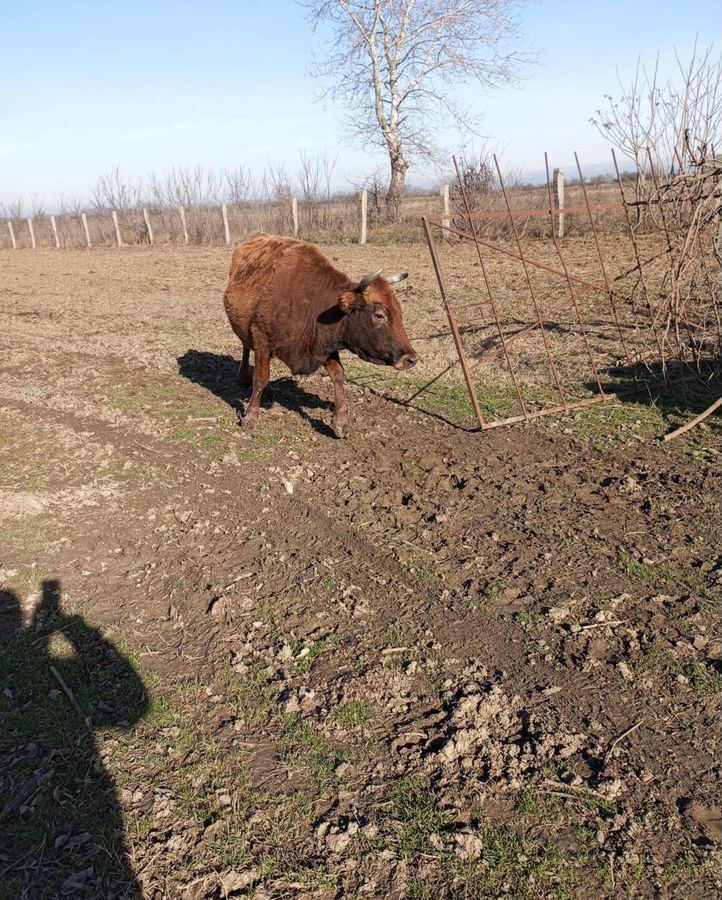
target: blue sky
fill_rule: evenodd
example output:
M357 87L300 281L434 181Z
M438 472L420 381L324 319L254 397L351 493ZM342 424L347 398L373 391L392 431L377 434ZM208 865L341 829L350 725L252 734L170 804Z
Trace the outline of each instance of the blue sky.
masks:
M272 0L267 3L215 0L202 3L126 0L115 5L107 2L6 3L0 7L0 46L4 83L0 115L0 201L35 196L52 209L61 194L87 198L99 173L118 163L127 174L162 173L174 165L234 166L240 163L259 173L268 159L294 173L300 149L337 153L336 188L359 182L378 166L385 167L383 155L370 152L349 138L337 107L315 102L321 85L307 73L313 49L322 50L319 36L313 37L296 0ZM541 168L545 149L553 165L567 166L575 149L588 166L608 159L608 148L588 121L607 93L615 93L617 72L628 82L639 55L652 63L659 49L664 72L674 70L674 49L687 56L697 36L703 46L722 37L722 4L717 0L701 0L689 6L667 0L611 0L604 4L549 0L523 9L524 47L538 58L519 87L490 91L468 86L459 88L459 98L483 118L483 129L508 163L529 173ZM461 138L451 130L436 135L449 152L460 147ZM422 183L434 174L419 167L410 173L410 181Z

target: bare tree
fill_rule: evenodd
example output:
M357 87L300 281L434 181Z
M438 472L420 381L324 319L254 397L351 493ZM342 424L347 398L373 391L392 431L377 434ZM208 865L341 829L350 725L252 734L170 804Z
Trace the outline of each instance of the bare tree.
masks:
M333 84L326 94L347 103L354 135L381 146L389 153L391 175L386 197L389 217L398 220L408 170L414 157L428 158L434 154L429 138L429 126L447 113L462 121L448 88L452 83L475 81L489 87L512 82L522 61L522 54L509 49L509 42L521 34L514 13L526 0L302 0L315 27L324 23L331 27L331 48L315 66L317 74L333 77Z
M331 182L336 164L336 158L331 156L326 152L313 155L302 149L299 154L300 159L296 177L300 191L301 201L307 223L312 228L319 228L322 224L323 201L329 201L331 194Z
M620 93L618 97L606 95L606 108L598 111L591 121L605 138L634 163L639 175L639 190L642 194L651 163L659 173L671 174L688 171L699 159L714 155L722 142L722 56L716 55L711 46L700 52L696 47L687 63L677 58L677 76L664 83L660 83L658 58L650 70L639 61L634 78L629 86L620 81Z
M4 218L11 220L20 219L23 215L25 205L24 198L21 196L0 204L0 212Z
M114 167L99 176L92 193L92 204L96 211L103 212L110 210L116 210L120 212L125 212L138 206L140 202L141 186L123 173L118 163Z
M225 168L224 173L224 193L228 201L232 204L242 204L247 203L254 196L256 188L250 169L246 169L243 165L239 165L232 169Z
M86 208L86 205L77 195L73 194L69 195L61 194L59 201L59 211L62 216L67 214L79 216Z

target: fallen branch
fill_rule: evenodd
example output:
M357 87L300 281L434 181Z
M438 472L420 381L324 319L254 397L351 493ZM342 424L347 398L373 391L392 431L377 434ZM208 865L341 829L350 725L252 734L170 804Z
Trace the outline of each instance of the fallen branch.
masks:
M24 804L42 785L55 770L46 764L39 769L30 779L26 781L0 812L0 820L4 819Z
M568 796L575 794L584 795L589 795L608 803L608 798L599 792L592 788L584 786L577 786L554 780L545 778L542 785L547 785L554 790L539 789L541 793L553 793Z
M683 426L665 435L663 439L665 442L671 440L684 433L703 421L722 405L722 396L705 410L692 420Z
M615 749L620 742L642 725L646 718L643 717L614 740L609 749L605 755L604 762L605 765L611 757Z
M52 664L49 668L60 685L63 691L66 695L83 722L88 731L92 734L93 730L92 723L90 717L86 716L83 711L72 692L56 668Z

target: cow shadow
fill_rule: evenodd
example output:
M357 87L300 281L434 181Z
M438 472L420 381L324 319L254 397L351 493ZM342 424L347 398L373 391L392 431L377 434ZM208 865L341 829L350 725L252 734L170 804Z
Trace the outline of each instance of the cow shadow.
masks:
M232 356L191 349L177 359L180 375L203 387L228 404L241 419L243 410L243 398L250 399L250 388L239 387L237 380L239 361ZM275 402L299 415L311 424L315 431L325 437L338 438L325 419L312 415L310 411L321 410L332 414L334 407L333 403L303 389L293 377L283 377L272 382L272 400L264 394L264 406ZM477 431L476 427L467 427L438 412L413 402L438 381L452 368L452 364L413 393L410 398L403 400L388 394L363 379L346 376L349 383L354 384L394 405L412 409L463 432Z
M116 788L101 756L95 734L100 730L106 738L130 729L144 717L149 705L147 690L131 664L115 646L80 616L62 611L60 582L48 579L42 583L41 597L29 623L24 625L20 600L14 592L0 589L0 834L0 897L31 897L37 900L78 895L128 900L140 900L144 895L133 868L125 836L124 819Z
M241 418L243 411L243 401L250 398L250 388L238 386L239 361L230 355L190 349L177 359L180 374L192 382L201 386L224 401ZM292 377L283 377L272 382L271 389L264 394L264 407L275 402L305 419L320 434L326 437L337 437L330 426L323 419L312 414L316 410L330 412L334 411L334 404L306 390Z

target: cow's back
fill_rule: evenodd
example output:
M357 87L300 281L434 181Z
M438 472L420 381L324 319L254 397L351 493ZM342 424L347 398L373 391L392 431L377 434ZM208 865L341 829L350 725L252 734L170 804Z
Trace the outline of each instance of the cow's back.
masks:
M271 295L277 267L284 252L297 243L294 239L261 234L256 234L235 249L232 258L229 273L229 281L224 296L224 306L233 330L246 343L251 344L250 329L261 302L267 301Z
M233 254L229 274L229 281L224 297L225 309L232 327L245 346L254 347L254 335L261 333L272 354L285 361L294 372L316 366L317 319L320 313L335 306L341 287L348 285L348 277L336 270L317 246L289 237L257 234L236 248Z

